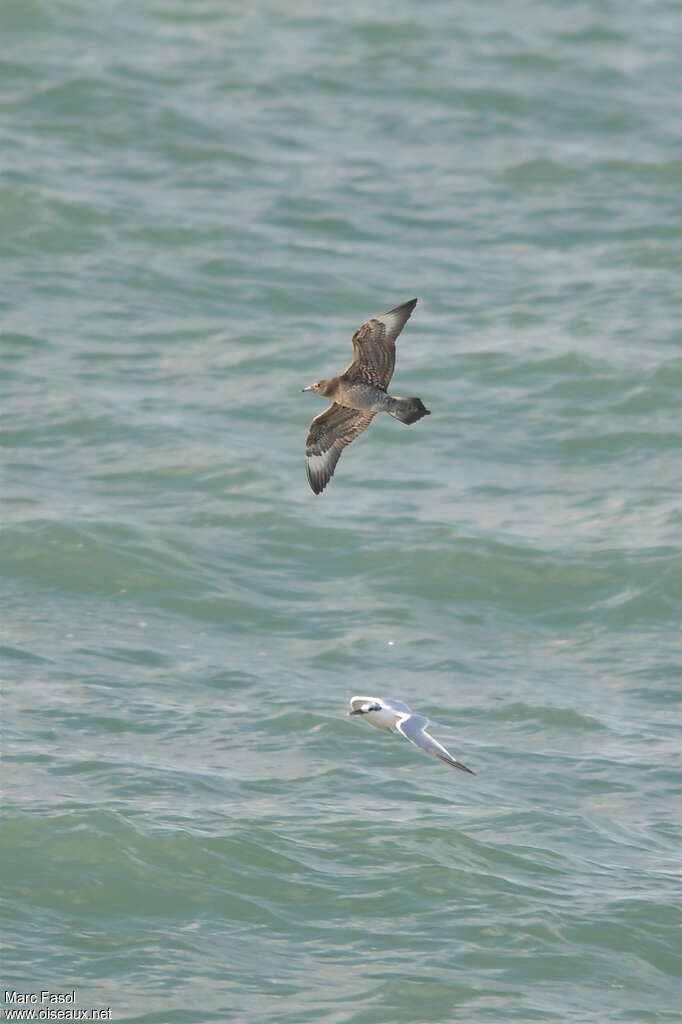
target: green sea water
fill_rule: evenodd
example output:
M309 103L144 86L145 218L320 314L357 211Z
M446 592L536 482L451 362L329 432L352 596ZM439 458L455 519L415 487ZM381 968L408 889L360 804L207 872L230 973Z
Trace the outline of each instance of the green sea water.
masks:
M682 655L682 254L681 5L663 0L525 0L512 4L393 0L359 3L204 0L3 0L1 5L0 362L0 654L3 683L2 988L6 1014L75 1008L129 1023L414 1024L640 1024L682 1021L681 743ZM300 388L347 366L352 332L366 319L417 295L420 302L399 340L394 392L420 395L433 415L408 428L383 416L343 454L328 490L315 498L305 480L303 449L309 421L324 405ZM478 775L467 777L344 714L353 693L396 697L445 725L437 736Z

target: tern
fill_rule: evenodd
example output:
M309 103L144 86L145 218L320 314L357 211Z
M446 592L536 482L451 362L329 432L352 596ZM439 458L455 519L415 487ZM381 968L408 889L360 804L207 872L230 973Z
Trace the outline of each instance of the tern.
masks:
M306 474L314 494L321 494L331 478L343 449L369 426L376 414L384 412L409 425L430 413L419 397L394 397L387 392L395 366L395 342L417 303L416 298L365 322L353 336L354 359L341 375L314 383L302 389L331 399L333 404L312 420L306 442Z
M464 772L471 774L477 774L453 757L445 748L426 731L432 723L428 717L412 712L410 708L400 701L366 696L353 696L350 701L351 709L349 716L362 715L367 722L377 728L390 732L397 732L427 753Z

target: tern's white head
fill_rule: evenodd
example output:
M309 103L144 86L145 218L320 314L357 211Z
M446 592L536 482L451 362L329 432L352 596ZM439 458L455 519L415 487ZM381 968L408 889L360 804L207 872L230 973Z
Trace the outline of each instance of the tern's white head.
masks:
M377 698L362 696L355 696L350 699L351 710L347 715L364 714L381 710L383 705L381 699Z
M347 715L362 715L368 723L380 728L391 732L395 731L395 725L402 715L391 707L390 703L377 697L361 696L355 696L350 699L351 710Z

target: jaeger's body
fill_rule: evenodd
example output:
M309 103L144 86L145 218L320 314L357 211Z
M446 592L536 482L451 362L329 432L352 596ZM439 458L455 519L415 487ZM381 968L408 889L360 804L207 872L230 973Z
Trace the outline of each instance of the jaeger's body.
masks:
M354 381L345 374L340 376L319 382L304 389L304 391L312 391L329 398L342 407L375 414L385 412L408 424L415 422L429 412L418 397L404 398L390 395L385 389L370 383Z
M314 383L303 389L331 399L333 404L312 421L306 444L306 472L313 492L319 494L330 480L343 448L363 432L378 413L385 412L406 424L413 424L429 413L420 398L392 396L386 391L392 378L395 362L395 341L418 301L414 299L376 318L370 319L353 336L354 359L343 374Z

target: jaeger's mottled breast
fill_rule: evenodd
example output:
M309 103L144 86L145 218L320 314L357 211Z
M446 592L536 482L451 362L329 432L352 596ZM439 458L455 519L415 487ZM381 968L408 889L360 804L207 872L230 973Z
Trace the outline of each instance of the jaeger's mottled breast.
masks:
M389 401L388 396L384 390L369 384L350 382L341 377L333 396L334 400L341 405L359 410L376 413L385 410Z

